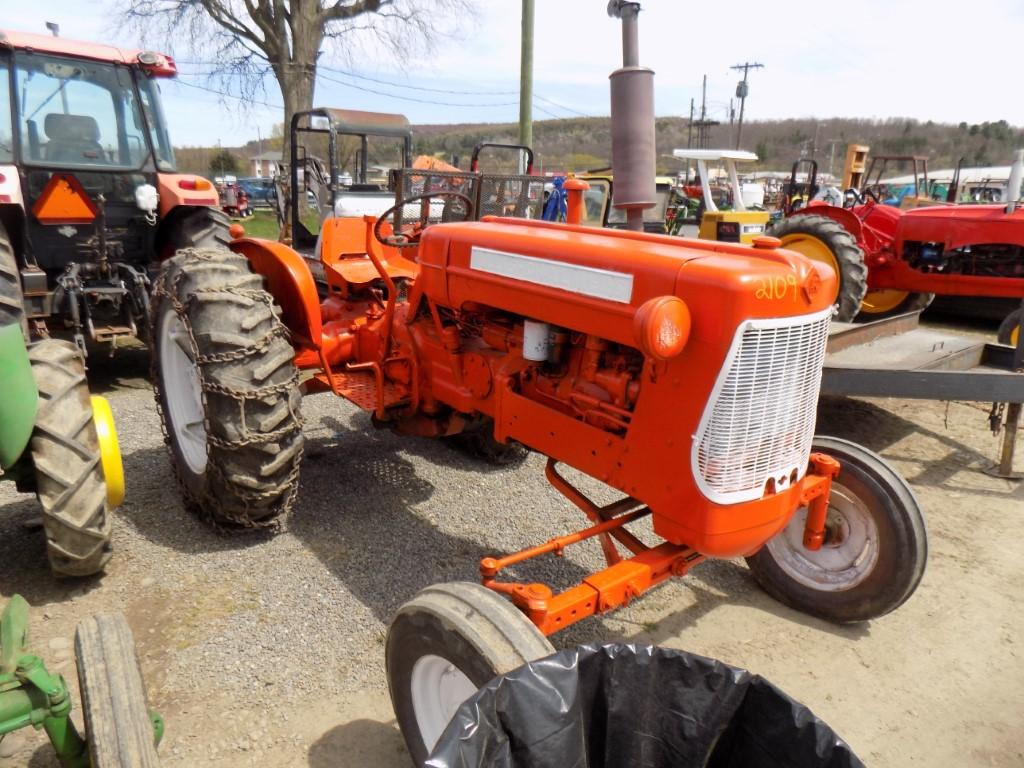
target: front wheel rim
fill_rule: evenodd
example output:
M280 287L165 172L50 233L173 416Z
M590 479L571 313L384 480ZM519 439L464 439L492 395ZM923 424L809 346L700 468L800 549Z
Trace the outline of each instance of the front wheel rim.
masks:
M433 749L447 725L461 704L476 692L477 688L455 664L440 656L429 654L417 659L412 669L410 691L414 712L421 737L428 753Z
M870 576L877 564L880 552L878 526L862 501L840 485L833 484L829 504L826 543L816 552L803 547L803 536L808 509L801 508L783 531L765 545L778 565L792 580L817 591L840 592L854 588Z
M161 380L167 419L167 428L187 467L196 475L204 473L207 465L207 440L201 382L190 335L178 314L172 309L168 309L160 322L159 345L159 357Z

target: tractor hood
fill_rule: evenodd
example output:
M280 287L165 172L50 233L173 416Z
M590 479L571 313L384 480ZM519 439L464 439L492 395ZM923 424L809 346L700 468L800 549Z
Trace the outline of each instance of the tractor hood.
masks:
M835 274L795 253L771 247L778 241L766 239L763 248L528 220L487 218L480 222L434 225L424 232L418 251L424 292L441 305L459 307L483 304L567 328L586 328L606 339L633 345L633 319L646 301L665 296L682 297L694 314L694 334L708 338L730 337L742 319L802 315L826 309L834 292Z
M1007 244L1024 246L1024 208L1019 208L1012 213L1006 213L1005 205L960 205L927 207L906 211L899 220L898 241L941 242L947 251L971 245L988 244Z

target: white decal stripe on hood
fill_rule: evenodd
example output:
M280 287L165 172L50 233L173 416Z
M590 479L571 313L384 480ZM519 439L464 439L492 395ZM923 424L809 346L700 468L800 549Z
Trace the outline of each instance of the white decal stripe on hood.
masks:
M547 259L505 252L474 246L471 250L470 267L475 270L601 299L622 303L631 303L634 275Z

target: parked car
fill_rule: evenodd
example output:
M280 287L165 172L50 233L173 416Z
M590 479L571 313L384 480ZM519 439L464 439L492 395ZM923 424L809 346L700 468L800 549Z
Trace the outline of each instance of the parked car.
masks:
M250 207L267 207L272 206L276 197L276 191L272 179L265 177L250 177L238 179L237 184L247 193L249 200Z

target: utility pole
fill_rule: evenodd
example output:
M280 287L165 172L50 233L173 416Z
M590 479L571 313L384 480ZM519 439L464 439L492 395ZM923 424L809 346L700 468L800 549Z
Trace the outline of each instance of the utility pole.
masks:
M692 137L694 117L694 111L695 105L694 100L691 96L690 104L689 117L687 136L687 149L692 148ZM685 172L685 177L686 183L689 183L690 177L690 160L687 158Z
M533 139L532 113L534 17L535 0L522 0L521 43L521 76L519 118L519 144L532 148ZM525 162L524 153L520 153L520 164ZM519 172L526 172L523 168Z
M697 149L708 149L710 138L710 128L719 124L719 122L707 119L706 99L707 77L705 74L703 78L702 93L701 118L697 123Z
M735 121L735 113L734 100L731 98L729 102L729 137L731 141L733 129Z
M749 70L754 69L763 68L764 64L753 62L744 62L743 64L735 65L729 68L739 71L743 70L743 78L737 86L736 95L740 100L740 110L738 122L736 145L736 149L739 149L742 141L742 130L745 104L745 100L748 94L748 76Z

